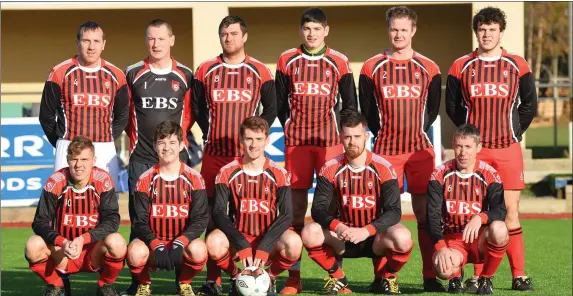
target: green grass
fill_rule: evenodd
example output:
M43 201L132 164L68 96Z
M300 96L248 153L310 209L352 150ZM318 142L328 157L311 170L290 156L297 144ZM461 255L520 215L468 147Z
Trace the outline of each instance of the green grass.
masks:
M528 220L523 222L526 247L526 270L533 280L536 290L526 295L572 295L572 220ZM26 240L32 233L31 229L2 229L2 284L1 291L3 295L39 295L43 293L44 283L28 269L27 263L23 257L23 251ZM370 259L345 259L344 269L350 281L352 290L356 293L365 294L368 286L372 279L372 266ZM411 258L399 275L401 289L403 294L424 294L421 285L421 261L419 251L416 246ZM306 295L317 294L322 287L325 273L304 254L302 268L304 290ZM511 291L511 275L507 259L504 259L494 279L495 295L523 295L523 293ZM72 287L74 296L95 294L97 274L77 274L72 276ZM156 272L152 274L154 295L174 295L174 273ZM129 284L130 278L127 267L121 273L115 285L118 292ZM194 281L193 286L197 288L205 281L205 270ZM405 222L413 234L413 238L417 242L416 228L414 222ZM119 231L128 238L128 227L122 227ZM279 277L278 288L283 288L284 276ZM466 268L466 274L471 274L473 270L471 265Z
M557 148L554 147L554 133L553 126L545 127L529 127L526 133L526 148L532 149L534 159L535 158L561 158L567 156L569 141L569 132L567 124L561 124L557 126Z

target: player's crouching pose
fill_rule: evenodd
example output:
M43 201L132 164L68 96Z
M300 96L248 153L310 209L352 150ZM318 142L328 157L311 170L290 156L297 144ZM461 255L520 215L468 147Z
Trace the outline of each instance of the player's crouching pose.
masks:
M126 252L126 243L122 236L116 232L119 226L120 219L117 200L111 176L102 169L95 167L94 146L89 138L78 136L72 140L67 150L67 159L69 167L63 168L53 173L47 181L41 194L32 227L35 234L26 242L25 255L31 269L47 283L46 296L64 296L64 284L57 272L68 274L80 272L99 272L98 285L96 295L107 296L117 295L113 285L123 265Z
M139 275L139 285L136 295L141 296L151 295L151 280L149 272L158 269L169 270L180 269L178 280L180 284L179 295L191 296L195 295L190 284L192 279L201 271L207 259L207 251L204 241L199 237L206 229L208 220L206 192L204 182L200 174L179 160L179 153L184 142L182 137L183 131L179 125L171 121L164 121L157 126L154 142L159 159L159 163L142 174L137 182L134 200L135 211L134 228L137 238L130 243L128 249L127 261L132 274Z
M236 295L235 279L239 271L233 261L238 257L244 266L255 266L264 267L268 261L273 261L268 270L271 280L268 295L276 295L275 278L281 273L286 270L300 258L302 249L301 238L293 231L288 229L292 220L292 210L290 181L286 171L264 155L264 148L269 142L269 125L263 118L255 116L244 119L240 128L240 140L245 152L244 157L239 157L222 168L216 178L215 187L215 202L212 215L216 228L206 239L210 258L214 260L220 268L231 276L231 284L229 295ZM227 206L234 222L227 213Z
M315 222L305 225L302 234L303 243L310 257L331 275L325 286L325 295L336 295L342 289L348 286L347 278L335 258L335 253L347 258L368 257L372 258L385 256L387 260L381 260L377 270L382 270L383 278L374 291L386 294L400 294L396 275L409 259L413 244L410 231L399 222L401 217L400 190L395 172L391 164L381 157L366 150L365 145L368 135L366 130L367 122L363 115L354 110L341 111L340 136L346 152L325 163L319 174L311 212ZM332 202L337 203L338 217L332 216L330 209Z
M453 146L455 154L455 159L448 161L436 169L431 177L428 192L427 214L428 232L435 245L433 260L438 276L443 279L450 279L448 293L463 293L464 289L462 285L463 269L464 265L469 262L478 263L484 258L484 266L478 282L477 294L493 294L493 288L491 279L502 260L509 241L508 230L504 221L506 214L503 187L500 177L495 169L477 158L477 154L481 150L480 135L479 130L471 124L464 124L459 127L453 137Z

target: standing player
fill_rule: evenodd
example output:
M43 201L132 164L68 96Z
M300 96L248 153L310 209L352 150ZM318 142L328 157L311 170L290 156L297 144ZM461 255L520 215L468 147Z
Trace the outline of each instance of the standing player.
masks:
M434 170L429 183L427 209L427 223L429 233L434 245L433 263L440 278L449 280L448 293L461 293L466 292L462 285L463 267L471 259L475 264L485 259L483 270L478 281L477 294L493 294L493 288L491 280L503 258L509 242L507 227L504 222L506 212L503 188L500 177L495 169L482 160L478 159L478 153L481 149L480 136L479 130L471 124L466 124L459 127L454 135L452 144L456 158L446 162Z
M412 195L412 206L418 225L418 241L421 250L423 267L424 290L430 292L445 292L444 288L436 276L431 260L431 243L426 230L425 223L426 192L429 178L434 168L434 150L426 132L438 115L441 96L441 76L439 68L434 62L413 50L412 40L416 32L417 15L414 11L404 6L391 8L386 12L391 48L369 59L364 65L361 71L359 86L361 111L367 117L370 130L376 136L373 152L383 156L396 169L401 190L403 191L404 172L407 180L407 189ZM378 282L381 276L379 273L376 277Z
M266 270L271 278L271 286L267 295L276 295L276 277L295 263L301 257L302 245L300 237L294 232L288 229L292 220L292 208L289 178L286 171L264 155L265 146L269 143L269 126L265 119L255 116L243 120L240 129L240 141L245 152L243 157L239 157L223 167L217 176L215 192L215 203L213 211L213 220L217 228L211 232L207 238L207 245L210 258L223 270L231 276L231 285L229 295L236 295L235 276L240 272L233 262L236 257L243 262L243 266L256 266L263 267L271 260L270 268Z
M282 53L277 64L276 79L278 107L278 117L285 130L285 167L292 176L293 214L293 228L299 235L303 227L308 204L308 190L313 184L314 173L319 171L326 161L341 153L342 149L338 135L336 112L340 107L340 96L342 100L342 108L356 109L356 91L353 77L349 62L345 55L328 47L324 41L329 31L326 13L319 8L309 8L302 15L300 25L303 44ZM296 294L302 292L302 285L300 279L300 261L289 272L289 278L285 287L280 294Z
M483 148L479 154L480 159L490 164L499 172L504 184L504 194L507 207L506 223L509 230L510 242L507 251L513 278L511 289L525 291L533 289L531 279L525 275L524 245L522 231L518 216L520 191L525 188L523 169L523 158L520 143L522 136L536 115L537 105L537 95L533 76L527 63L522 57L509 53L500 45L506 26L506 18L504 12L497 8L488 7L479 11L473 18L473 29L478 41L479 46L475 51L456 60L449 70L446 93L446 110L449 116L457 126L467 123L475 125L480 131ZM473 278L466 283L476 289L476 277L481 273L478 264Z
M342 110L340 125L341 133L340 137L344 147L344 152L325 164L319 174L311 211L314 222L306 225L302 231L303 243L310 257L331 275L325 286L325 295L335 295L348 285L348 281L341 267L335 259L334 254L341 254L346 258L368 257L373 258L385 257L384 263L377 266L377 272L384 276L377 286L372 286L373 293L400 294L396 275L409 259L413 243L409 230L399 222L401 217L400 192L395 171L390 163L383 158L365 149L368 134L366 129L367 123L363 115L353 110ZM338 209L338 216L334 216L329 212L333 201Z
M67 166L66 152L71 140L79 135L86 136L92 140L95 146L96 166L108 171L112 177L114 184L118 184L119 165L115 147L114 140L120 137L128 122L128 92L125 76L122 71L101 57L102 52L106 44L105 35L100 25L94 22L87 22L78 27L77 38L78 55L59 64L52 69L45 84L42 96L39 120L46 135L51 144L56 148L55 157L55 166L56 170Z
M207 225L208 219L206 194L203 180L200 174L179 160L179 154L183 141L183 132L179 124L169 121L164 121L157 126L154 138L154 146L159 158L159 162L140 176L137 183L134 200L134 207L135 213L133 220L136 237L129 245L127 260L131 273L137 275L139 284L136 295L141 296L151 295L151 284L150 271L157 269L171 270L175 268L180 270L176 280L180 283L178 295L195 296L190 284L193 277L201 271L207 259L207 250L205 244L200 237Z
M148 57L144 60L130 66L126 70L127 83L129 87L131 96L130 103L130 120L126 130L130 140L130 148L131 154L128 167L129 207L130 218L133 223L134 211L134 195L136 182L142 174L158 162L158 157L154 147L154 136L157 126L166 119L178 123L182 126L184 146L180 153L180 158L185 164L189 158L187 147L187 134L193 123L191 116L191 96L193 81L192 71L172 58L170 53L175 41L171 25L167 21L160 19L155 19L149 23L146 29L146 44L148 51ZM121 295L134 295L138 285L136 276L132 274L132 283ZM135 237L133 228L129 238L131 242Z
M32 225L35 234L26 242L25 257L29 263L30 269L46 282L47 286L44 296L64 296L64 284L57 272L68 274L80 272L99 272L98 284L96 296L113 296L118 295L113 285L123 266L126 253L126 243L122 236L117 232L120 220L119 209L112 178L108 172L94 166L95 162L94 145L88 137L78 136L73 139L67 147L68 167L57 170L48 179L43 189Z
M201 64L196 71L196 89L194 94L192 107L194 116L202 131L205 142L201 171L203 177L206 183L207 193L211 207L214 201L213 194L215 183L215 178L222 166L232 161L235 157L243 155L243 149L239 144L239 124L247 117L259 114L260 105L262 104L263 110L260 116L264 118L270 126L276 118L276 98L274 81L271 72L264 64L249 56L245 52L244 45L248 37L246 24L239 16L227 16L220 23L218 32L223 53L216 57ZM216 295L222 292L221 287L221 271L213 261L209 259L207 265L207 282L198 293L204 295ZM211 222L207 230L208 234L214 227Z

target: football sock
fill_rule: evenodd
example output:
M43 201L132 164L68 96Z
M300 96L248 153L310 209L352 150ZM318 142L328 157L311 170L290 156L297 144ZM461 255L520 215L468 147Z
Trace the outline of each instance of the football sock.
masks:
M63 287L64 285L62 278L58 274L55 269L55 265L52 259L48 257L46 258L34 263L29 262L29 266L31 270L39 276L48 284L53 285L57 287Z
M219 258L212 258L216 263L219 268L224 271L232 277L234 277L239 271L239 270L234 263L232 257L231 259L230 254L227 250L227 252Z
M474 263L474 275L475 277L479 277L482 274L484 266L484 263Z
M336 278L341 278L345 276L341 268L337 263L335 259L333 249L329 246L320 245L313 247L307 247L308 256L326 271L331 275L329 276Z
M521 227L514 229L509 229L509 245L507 249L507 253L510 266L513 278L521 276L525 276L524 265L525 267L524 252L524 243L522 231Z
M150 271L148 266L146 264L142 270L139 277L139 283L143 285L149 285L151 282Z
M408 251L399 251L395 249L389 249L386 256L387 258L387 262L383 270L383 277L388 278L396 275L396 273L402 269L402 268L407 262L409 260L412 249L411 247Z
M269 269L269 275L274 278L279 275L284 271L286 270L299 260L299 258L295 259L288 258L282 251L280 253L279 251L277 258L274 259ZM300 270L299 272L299 279L300 277ZM289 271L289 275L290 277L290 273Z
M205 265L207 258L202 259L204 260L196 261L192 259L194 258L190 258L184 255L183 258L183 264L179 278L179 282L185 284L190 284L192 279L198 274L199 274Z
M418 224L418 242L420 249L422 260L422 271L424 279L432 278L436 278L436 271L433 264L432 260L433 252L433 244L429 236L426 228L426 224Z
M372 258L372 263L373 263L375 279L380 279L384 278L383 274L383 270L385 266L387 263L387 258L385 257L374 257L376 258Z
M222 280L221 275L221 270L218 265L216 261L208 257L207 262L207 276L206 280L208 281L212 281L218 284L219 285L221 285Z
M503 258L508 247L508 244L501 245L497 245L488 241L486 242L485 257L485 262L483 266L483 271L480 276L484 277L491 278L495 273Z
M102 268L100 272L99 271L98 286L102 287L105 284L113 284L122 269L123 269L125 256L118 258L112 257L107 253L104 254Z

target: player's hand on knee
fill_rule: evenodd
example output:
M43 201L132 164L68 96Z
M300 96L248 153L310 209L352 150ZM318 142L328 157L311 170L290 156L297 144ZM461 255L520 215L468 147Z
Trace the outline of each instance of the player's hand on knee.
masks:
M347 241L349 241L355 244L357 244L367 239L370 235L370 234L366 228L350 228L344 233L346 233Z
M481 217L479 215L475 215L475 216L471 218L469 222L466 225L463 232L462 240L466 243L473 243L473 241L477 239L482 223Z
M453 253L450 248L444 247L438 251L438 252L435 258L435 262L434 262L438 267L439 265L440 273L444 274L451 270L453 266L452 258L454 254Z
M173 270L173 265L170 259L168 250L167 249L164 245L165 244L160 244L155 247L154 251L154 255L156 263L158 269L163 270Z
M73 258L76 254L76 250L75 246L73 246L71 241L67 240L65 240L62 244L65 256L70 259L75 259Z
M173 244L172 249L169 254L169 257L171 261L173 268L177 268L179 266L183 263L183 255L185 247L183 243L180 240L176 239Z

